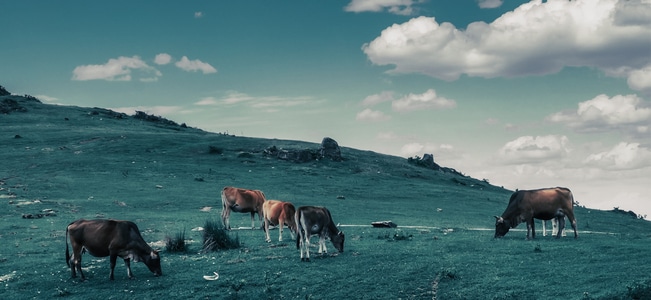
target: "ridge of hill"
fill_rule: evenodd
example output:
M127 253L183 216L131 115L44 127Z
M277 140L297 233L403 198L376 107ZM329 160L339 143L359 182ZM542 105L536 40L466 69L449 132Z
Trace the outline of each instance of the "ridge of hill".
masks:
M342 198L366 201L383 199L388 204L417 197L439 199L438 206L448 206L446 210L483 217L475 222L470 216L465 227L491 227L490 216L501 214L506 205L511 191L465 175L449 167L425 168L416 160L345 147L341 147L343 161L337 162L322 158L300 163L279 159L269 154L269 149L318 151L320 144L311 142L243 137L205 131L141 112L132 116L106 109L46 104L31 96L0 95L0 109L5 112L0 117L4 133L1 159L7 163L0 181L6 185L11 181L18 182L15 186L24 186L22 197L63 199L97 197L90 194L102 194L101 188L94 193L78 188L101 185L112 188L103 197L119 199L145 194L150 191L137 186L150 180L150 186L178 186L175 181L190 180L204 188L208 184L209 193L194 195L198 199L205 199L206 205L214 205L218 198L221 187L231 185L262 189L271 198L302 202L305 193L291 190L309 186L314 197L330 199ZM439 193L450 193L459 198L451 203L441 200ZM616 210L607 216L636 217L634 213ZM399 192L403 188L409 191L401 199L384 195ZM600 211L577 206L579 215ZM413 220L406 216L403 222L426 222ZM454 227L459 225L452 222L444 226ZM133 190L123 188L133 185ZM50 174L42 179L42 173ZM182 196L188 192L179 191Z

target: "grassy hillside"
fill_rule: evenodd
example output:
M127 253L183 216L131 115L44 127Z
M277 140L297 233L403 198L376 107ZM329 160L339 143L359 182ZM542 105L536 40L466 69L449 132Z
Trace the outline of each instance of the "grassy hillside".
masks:
M71 299L191 298L200 299L266 298L271 299L552 299L598 299L651 297L651 270L649 249L651 245L651 224L626 214L576 207L580 239L542 237L526 242L524 231L512 231L503 239L493 240L494 216L502 213L512 192L454 172L435 171L410 164L403 158L342 147L343 161L316 160L305 163L290 162L265 155L265 148L318 150L319 143L269 139L259 139L211 133L144 114L129 116L104 109L46 105L35 99L9 95L0 97L0 162L0 269L1 295L11 299L49 298L59 296ZM266 244L261 230L237 230L230 233L243 243L239 249L200 254L201 233L190 230L220 217L220 188L229 185L263 190L268 198L290 201L297 205L327 205L335 220L346 233L345 253L327 255L304 264L287 232L283 243L277 242L277 232L271 232L273 243ZM131 266L137 279L127 280L122 261L118 262L115 282L108 282L108 259L84 255L82 264L89 280L82 283L72 279L64 258L66 225L78 218L111 218L132 220L138 224L145 239L160 246L166 237L185 230L191 252L180 254L162 252L163 276L155 279L141 262ZM248 214L232 214L231 225L250 227ZM370 228L371 221L391 220L399 226L395 229ZM204 281L202 275L221 274L217 281Z

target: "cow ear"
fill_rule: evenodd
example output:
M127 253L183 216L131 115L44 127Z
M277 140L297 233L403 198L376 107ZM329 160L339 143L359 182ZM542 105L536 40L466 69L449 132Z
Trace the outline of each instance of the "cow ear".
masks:
M496 218L497 222L502 223L504 222L504 219L502 217L494 216Z
M159 251L157 250L153 250L150 255L152 259L156 259L158 256Z

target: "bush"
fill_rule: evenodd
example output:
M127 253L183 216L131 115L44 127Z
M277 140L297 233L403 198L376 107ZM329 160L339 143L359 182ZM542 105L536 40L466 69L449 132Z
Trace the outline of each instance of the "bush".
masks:
M216 154L220 155L223 154L224 151L223 148L214 146L209 146L209 154Z
M171 236L167 236L165 240L166 247L166 251L169 252L187 252L187 246L185 242L185 230L177 232L176 236L172 237Z
M240 247L239 237L232 238L227 230L223 226L220 222L213 221L207 220L204 227L203 234L203 244L202 251L205 252L212 251L216 251L222 249L234 249Z

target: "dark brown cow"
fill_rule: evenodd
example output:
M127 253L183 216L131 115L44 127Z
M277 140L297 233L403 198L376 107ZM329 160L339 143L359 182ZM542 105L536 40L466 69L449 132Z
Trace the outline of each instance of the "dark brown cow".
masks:
M231 229L229 219L231 211L242 213L250 213L251 215L252 228L255 229L254 220L255 213L258 213L259 219L262 220L262 208L263 204L266 200L264 193L258 190L251 190L227 186L223 188L221 193L223 206L222 215L222 220L226 229Z
M557 218L559 222L559 228L564 228L565 224L565 215L569 219L574 230L575 238L578 238L576 219L573 212L573 195L569 189L560 187L534 190L523 190L514 192L511 197L508 205L501 217L495 216L496 220L496 225L495 238L503 237L511 228L515 228L520 222L527 222L527 239L535 238L534 219L547 220ZM559 238L562 231L559 231L556 237Z
M267 242L271 242L269 234L269 225L279 226L279 242L282 241L282 237L283 225L287 225L293 238L296 231L295 213L296 209L292 203L275 200L266 200L263 205L263 210L264 228Z
M72 246L72 258L69 253L68 243L66 241L66 262L71 269L72 277L76 277L76 269L81 275L81 281L85 280L85 276L81 268L81 254L86 251L96 257L110 257L110 272L109 279L114 281L114 269L118 255L124 260L129 278L134 278L130 266L130 261L139 262L143 262L156 277L162 275L160 261L160 257L157 250L153 250L143 239L137 226L132 222L128 221L106 220L102 219L94 220L86 220L80 219L69 224L66 229L66 240L69 236L70 243Z
M309 251L310 243L310 238L315 235L319 235L319 254L327 253L325 239L329 238L334 246L339 252L343 252L344 248L345 235L336 226L333 221L329 210L325 207L305 206L300 206L295 214L295 218L297 225L297 237L296 241L298 250L300 248L301 261L310 261Z

